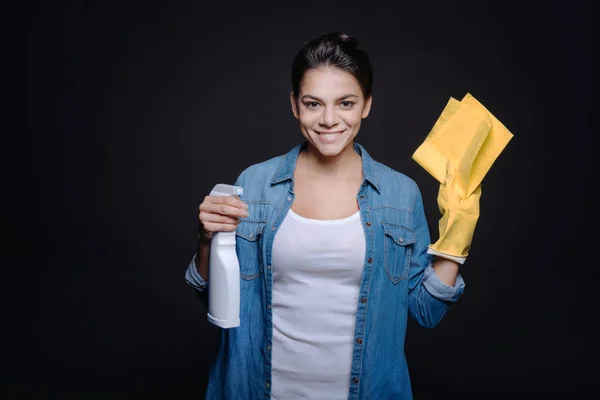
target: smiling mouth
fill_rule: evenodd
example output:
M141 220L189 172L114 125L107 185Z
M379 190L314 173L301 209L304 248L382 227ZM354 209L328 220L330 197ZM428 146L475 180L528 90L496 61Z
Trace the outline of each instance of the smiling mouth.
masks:
M324 144L331 144L336 143L342 140L342 134L347 130L345 129L341 130L335 131L316 131L319 142L323 143Z
M315 131L317 134L322 135L329 135L340 134L344 132L346 130L342 130L340 131L334 131L330 132L326 131Z

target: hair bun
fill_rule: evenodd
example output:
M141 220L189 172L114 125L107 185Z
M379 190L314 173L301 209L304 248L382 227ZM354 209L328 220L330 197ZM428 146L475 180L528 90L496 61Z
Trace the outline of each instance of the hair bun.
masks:
M358 46L358 42L354 37L342 32L336 32L338 39L342 44L351 46L352 47L356 47Z

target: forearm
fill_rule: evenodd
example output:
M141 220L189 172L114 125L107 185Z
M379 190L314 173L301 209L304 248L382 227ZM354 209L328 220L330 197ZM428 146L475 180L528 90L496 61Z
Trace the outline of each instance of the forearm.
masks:
M455 285L459 270L459 265L457 262L440 257L436 256L434 261L433 266L435 273L442 283L452 287Z
M448 264L444 259L434 259L432 263L428 265L422 273L415 277L419 282L409 294L409 311L412 318L421 326L429 328L436 326L445 315L450 305L458 300L461 296L464 290L465 284L461 275L455 272L458 267L452 265L453 261L448 260Z
M198 244L197 251L195 259L196 269L199 275L207 282L209 278L209 271L210 245L210 241L204 239L198 238Z

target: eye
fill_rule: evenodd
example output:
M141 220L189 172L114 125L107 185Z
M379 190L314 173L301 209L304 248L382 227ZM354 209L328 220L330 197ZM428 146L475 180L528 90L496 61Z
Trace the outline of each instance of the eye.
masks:
M305 107L309 109L313 109L319 106L318 102L311 101L313 102L306 102L304 103Z
M351 108L354 104L354 102L350 101L342 101L341 103L342 107L347 108Z

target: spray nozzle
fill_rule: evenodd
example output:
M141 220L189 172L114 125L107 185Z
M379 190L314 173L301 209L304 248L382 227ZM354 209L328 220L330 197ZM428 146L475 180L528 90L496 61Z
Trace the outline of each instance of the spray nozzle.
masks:
M237 186L226 184L218 184L213 187L213 188L210 194L212 196L222 196L237 195L239 196L243 194L243 188L239 186Z

